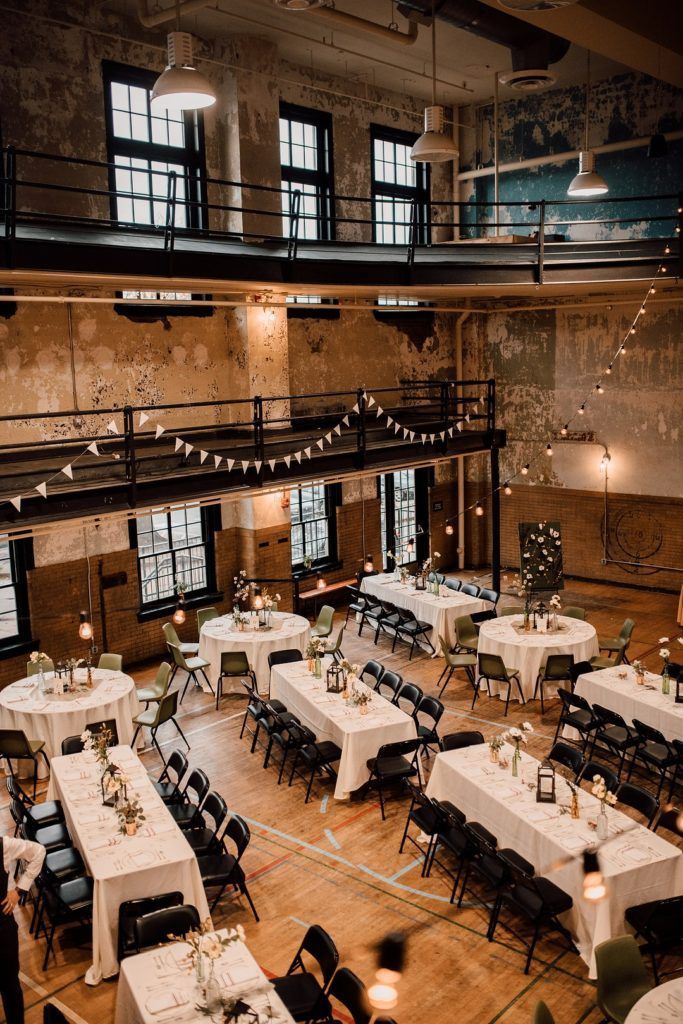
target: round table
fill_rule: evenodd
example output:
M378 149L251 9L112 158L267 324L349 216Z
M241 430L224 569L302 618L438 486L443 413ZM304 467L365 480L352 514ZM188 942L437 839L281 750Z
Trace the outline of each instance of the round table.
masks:
M243 632L234 628L232 614L208 620L201 629L199 655L211 663L205 671L214 688L220 673L221 657L222 652L244 651L252 668L255 672L259 691L268 692L270 671L268 663L268 654L285 649L298 650L303 654L310 637L310 622L304 617L284 612L271 612L271 629L246 628ZM230 680L225 679L223 692L241 690L239 680L235 679L233 688L229 686ZM207 689L206 684L202 682L203 688Z
M589 622L558 615L559 631L550 633L522 632L523 616L505 616L483 622L480 629L478 652L499 655L503 660L507 669L518 671L525 700L532 698L538 673L547 660L548 656L558 654L573 655L575 662L588 660L599 653L596 630ZM555 693L556 687L548 685L545 692L551 696ZM511 699L518 698L516 688L512 688ZM497 684L492 680L491 687L493 692Z
M22 730L30 740L43 740L48 758L61 755L62 739L82 734L87 724L109 719L116 720L119 744L131 744L134 728L132 719L141 709L132 677L120 671L93 668L92 672L94 687L66 694L40 693L36 675L14 682L0 692L0 728ZM85 684L88 670L79 668L74 673L76 683ZM46 686L53 687L53 673L46 673ZM39 777L45 777L45 766L39 758Z
M683 978L678 978L657 986L638 1000L627 1015L625 1024L671 1024L675 1021L683 1020Z

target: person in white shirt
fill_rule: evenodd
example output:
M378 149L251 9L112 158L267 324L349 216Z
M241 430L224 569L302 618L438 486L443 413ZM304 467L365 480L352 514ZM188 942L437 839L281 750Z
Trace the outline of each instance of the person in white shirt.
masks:
M24 1002L19 976L19 956L18 929L14 914L21 892L27 892L41 869L45 856L45 848L40 844L9 836L0 837L0 948L2 952L0 959L0 992L7 1024L24 1024ZM15 868L18 861L23 863L24 869L15 882Z

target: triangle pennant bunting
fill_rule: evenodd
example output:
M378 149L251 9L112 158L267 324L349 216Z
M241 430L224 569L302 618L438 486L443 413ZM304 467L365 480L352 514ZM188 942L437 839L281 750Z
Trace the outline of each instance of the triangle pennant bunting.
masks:
M257 473L259 473L263 464L262 461L256 460L255 459L254 464Z
M442 442L443 441L445 440L445 431L441 431L439 435L439 436Z
M311 457L311 447L307 447L304 451L306 458L310 459Z
M470 413L467 413L465 417L465 420L468 424L470 421Z
M301 463L302 459L302 453L303 452L299 451L295 453L294 452L294 457L299 464Z
M348 414L347 416L346 414L341 421L345 424L343 425L349 426L350 423Z
M185 458L189 457L189 456L194 449L193 445L189 443L185 443L184 447L185 449Z
M382 407L378 405L377 407L376 414L377 418L378 418L382 415L384 411Z
M375 401L374 397L370 396L367 399L367 403L369 408L376 404Z
M288 469L290 468L291 460L292 457L288 455L284 457L284 461Z
M420 438L420 439L423 444L426 442L427 436L425 433L421 433Z
M145 413L141 411L139 414L139 427L141 428L147 422L148 422L150 417Z
M245 474L246 473L249 467L249 461L247 460L242 460L241 462L242 470Z
M200 456L200 464L203 464L206 459L208 456L208 452L204 451L205 450L200 450L199 454Z
M395 422L394 426L394 430L395 434L398 434L401 429L401 427L399 423Z
M158 440L165 432L165 428L159 424L156 425L155 434L155 438Z
M218 455L214 455L214 463L215 469L218 469L222 460L222 457Z
M448 428L448 434L452 439L453 434L453 430L454 428L452 426Z
M18 495L10 499L10 503L14 506L17 511L21 511L21 507L22 497Z
M411 443L413 441L416 435L415 432L411 431L409 433Z
M403 430L403 436L405 440L409 435L409 432L407 428L404 427Z
M393 418L391 416L387 416L387 427L390 427L394 422Z
M353 407L353 412L357 414L359 413L359 406L357 402Z
M273 460L269 460L268 464L271 471L274 471L277 459L271 459Z
M328 432L325 436L326 441L327 439L328 444L332 444L332 432Z
M430 433L429 437L430 443L432 443L433 444L435 439L435 435L434 433Z
M226 461L228 471L231 471L234 465L235 461L234 459L227 458Z
M47 484L45 481L36 485L35 489L43 498L47 498Z
M175 452L177 453L182 447L184 443L182 439L176 436L175 441Z
M324 445L324 440L321 438L316 441L316 446L321 450L323 449Z
M334 428L334 433L336 433L338 435L342 434L341 433L341 427L338 423Z
M73 480L73 472L71 462L62 468L61 472L70 479Z
M112 434L116 435L120 434L117 426L115 420L112 419L107 426L107 431Z
M460 421L456 424L456 427L458 431L462 431L463 427L463 423L464 422Z
M93 441L87 446L86 450L92 454L98 456L100 454L98 449L97 442Z

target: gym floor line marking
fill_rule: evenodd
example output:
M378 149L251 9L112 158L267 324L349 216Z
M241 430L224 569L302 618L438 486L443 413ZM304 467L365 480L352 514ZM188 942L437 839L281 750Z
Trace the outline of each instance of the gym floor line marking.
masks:
M74 1024L88 1024L90 1023L68 1007L48 991L21 971L19 971L20 982L40 996L40 1001L50 1001ZM74 982L70 982L69 985L81 979L76 978Z

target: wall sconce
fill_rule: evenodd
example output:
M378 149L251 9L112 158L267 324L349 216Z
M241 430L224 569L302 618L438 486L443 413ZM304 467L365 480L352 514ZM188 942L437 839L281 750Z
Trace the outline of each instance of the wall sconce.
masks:
M606 451L602 457L599 464L599 468L601 473L606 473L608 468L611 461L611 455Z
M79 616L80 622L78 632L80 639L85 640L91 640L93 636L93 629L90 621L88 611L80 611Z

